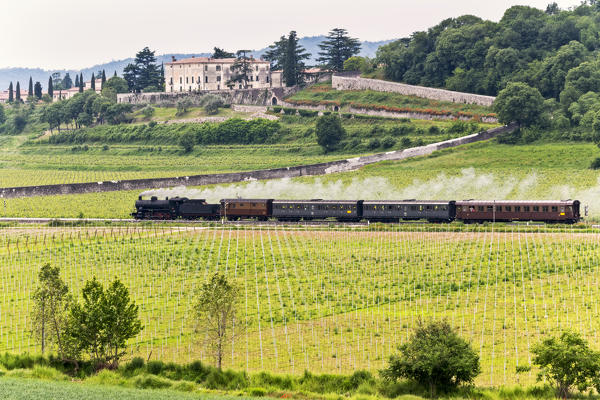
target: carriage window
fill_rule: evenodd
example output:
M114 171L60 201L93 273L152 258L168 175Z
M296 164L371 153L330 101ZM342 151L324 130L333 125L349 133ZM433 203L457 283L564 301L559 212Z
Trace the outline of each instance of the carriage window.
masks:
M486 207L488 212L492 212L493 210L493 206L488 206Z
M558 211L558 207L556 206L552 206L552 212L557 212Z
M561 212L564 212L565 210L564 206L563 208L562 206L560 209Z
M506 212L510 212L511 210L511 206L505 206L505 210Z
M502 206L497 206L497 210L495 211L499 212L502 212Z
M549 207L547 206L542 206L542 210L543 212L547 212L549 211Z
M533 211L535 212L539 212L539 206L533 206Z
M463 206L463 212L466 212L467 210L467 206Z
M530 212L530 206L524 206L524 211L526 212Z
M256 207L256 203L252 203L252 207Z
M484 211L484 207L483 206L479 206L477 207L479 212L483 212Z
M423 210L423 206L421 206L423 205L419 206L419 211L422 211Z
M515 212L520 212L521 211L521 207L519 206L515 206Z
M567 211L571 212L572 210L572 206L567 206Z
M392 210L394 208L392 206L388 206L388 210Z

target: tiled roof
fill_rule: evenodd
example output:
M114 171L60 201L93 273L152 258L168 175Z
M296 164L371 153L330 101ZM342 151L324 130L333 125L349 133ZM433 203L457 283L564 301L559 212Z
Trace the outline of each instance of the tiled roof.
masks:
M194 64L202 64L206 63L219 64L233 64L237 58L230 58L216 59L205 57L193 57L191 58L183 59L170 62L166 63L166 65L171 65ZM269 62L261 59L248 59L252 63L267 63Z

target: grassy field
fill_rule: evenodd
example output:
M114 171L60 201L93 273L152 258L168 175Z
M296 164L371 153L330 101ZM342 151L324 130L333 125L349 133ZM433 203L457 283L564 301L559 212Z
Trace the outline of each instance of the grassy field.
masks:
M342 91L334 90L331 86L331 82L311 86L286 99L289 103L301 105L337 105L343 110L348 106L404 112L418 112L443 115L486 116L495 116L491 108L478 105L438 101L412 96L403 95L396 93L380 92L368 90L354 91Z
M0 377L0 397L5 400L68 399L93 400L117 399L128 400L161 400L165 399L182 400L196 399L207 400L231 400L236 399L243 400L258 399L253 397L217 395L192 393L184 393L173 390L149 390L125 388L115 386L97 385L34 379L23 379L7 377Z
M30 300L39 267L46 262L61 266L62 275L75 294L79 292L85 280L95 276L105 283L117 276L127 284L139 307L145 329L130 345L128 354L181 362L198 359L210 362L193 331L190 306L196 289L213 271L222 271L241 285L242 297L239 306L238 336L227 350L226 367L241 370L299 374L306 369L313 372L346 373L359 369L378 370L397 346L407 340L418 320L446 318L470 341L481 356L482 372L476 382L482 386L534 382L535 371L518 376L515 366L531 364L530 347L540 339L567 329L577 330L597 348L600 316L597 303L600 236L563 227L554 233L524 232L515 227L503 234L474 226L455 234L442 226L433 228L405 227L400 231L311 230L208 228L6 228L0 234L0 310L0 352L35 352L40 350L30 335Z

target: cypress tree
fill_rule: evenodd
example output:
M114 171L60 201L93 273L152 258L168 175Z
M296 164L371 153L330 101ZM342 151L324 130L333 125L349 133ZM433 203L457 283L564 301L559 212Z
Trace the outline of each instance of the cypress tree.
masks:
M11 103L14 101L13 89L13 85L12 80L9 85L8 91L9 89L9 95L8 102Z
M74 86L77 87L79 87L79 75L76 75L75 82Z
M53 95L53 84L52 77L49 77L48 85L48 89L47 90L48 94L52 99Z
M64 77L62 81L63 81L63 89L70 89L72 86L73 88L73 83L71 79L70 74L67 72Z
M115 69L113 77L117 77L117 73Z
M101 79L102 86L103 88L106 81L106 75L104 70L102 70L102 74Z
M84 84L83 77L82 73L80 73L79 80L79 92L82 93L84 89Z
M20 84L18 80L16 84L15 94L15 98L16 102L20 102L21 101Z
M93 72L92 75L90 85L91 90L95 91L95 76Z
M42 97L42 87L40 82L38 81L37 80L34 86L34 95L37 97L35 98L41 99Z
M28 95L29 97L33 96L34 92L33 91L33 83L32 78L30 75L28 91Z

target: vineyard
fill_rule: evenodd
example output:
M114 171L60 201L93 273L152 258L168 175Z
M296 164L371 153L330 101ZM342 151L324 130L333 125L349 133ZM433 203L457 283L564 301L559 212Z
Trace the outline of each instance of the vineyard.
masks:
M476 383L486 385L534 382L535 370L518 375L516 367L531 365L530 347L541 338L570 328L580 332L591 343L598 344L599 312L596 297L599 293L600 235L564 226L551 233L535 228L508 227L502 232L479 226L467 227L461 232L449 232L448 227L414 226L390 226L384 231L372 228L353 228L217 227L28 228L3 229L0 233L0 352L39 352L39 348L31 335L31 299L40 266L48 262L59 267L73 294L79 293L84 282L95 276L105 283L117 276L127 285L139 306L145 330L130 343L129 354L182 363L197 359L210 361L193 329L191 308L197 288L216 270L224 273L242 288L235 337L227 350L225 367L251 371L265 370L298 374L308 369L313 372L346 373L362 368L374 371L381 368L395 348L406 340L419 320L445 318L469 339L482 358L482 372Z

